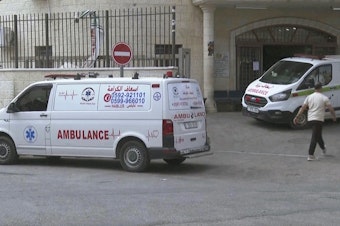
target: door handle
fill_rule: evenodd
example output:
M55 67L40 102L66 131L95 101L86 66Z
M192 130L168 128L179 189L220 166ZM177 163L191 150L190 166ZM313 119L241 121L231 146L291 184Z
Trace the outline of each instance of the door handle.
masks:
M47 114L43 113L39 115L41 116L39 117L47 117Z

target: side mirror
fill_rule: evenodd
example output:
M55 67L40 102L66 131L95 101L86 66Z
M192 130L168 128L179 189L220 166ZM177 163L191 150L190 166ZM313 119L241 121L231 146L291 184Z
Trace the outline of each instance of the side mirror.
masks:
M16 105L16 104L12 102L13 103L10 103L7 109L7 113L12 113L19 112L19 110Z

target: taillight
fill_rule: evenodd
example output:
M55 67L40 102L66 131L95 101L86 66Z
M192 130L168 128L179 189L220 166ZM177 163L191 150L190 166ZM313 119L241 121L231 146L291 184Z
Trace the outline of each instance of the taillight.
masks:
M172 121L168 119L164 119L162 123L163 136L164 135L172 135L173 133L173 123Z

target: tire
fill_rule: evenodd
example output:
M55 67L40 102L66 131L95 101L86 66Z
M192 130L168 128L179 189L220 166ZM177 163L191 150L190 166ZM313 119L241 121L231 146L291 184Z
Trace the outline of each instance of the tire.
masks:
M129 141L122 145L119 155L120 161L121 166L126 170L132 172L141 172L145 170L149 166L150 162L150 160L145 147L141 142L137 141Z
M304 129L306 128L308 123L307 116L307 112L305 112L298 117L297 122L299 123L295 124L294 123L294 119L296 116L299 110L300 109L297 109L292 116L292 118L290 120L289 124L291 128L296 129Z
M12 164L16 162L18 158L18 157L15 146L11 139L10 139L7 137L0 137L0 164L5 165Z
M181 164L182 163L187 159L183 157L180 158L172 159L164 159L164 161L170 165L176 166Z

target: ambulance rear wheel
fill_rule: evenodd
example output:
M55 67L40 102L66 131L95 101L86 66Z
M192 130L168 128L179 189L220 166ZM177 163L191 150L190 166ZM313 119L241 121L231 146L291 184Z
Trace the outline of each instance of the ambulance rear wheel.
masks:
M182 157L181 158L171 159L164 159L164 161L170 165L177 166L175 165L179 165L184 162L186 158Z
M139 172L143 171L149 166L150 162L150 160L148 156L147 151L145 147L141 142L137 141L129 141L122 145L122 147L120 153L120 163L123 168L124 169L131 172Z
M12 164L16 162L18 158L18 157L15 146L12 140L7 137L0 137L0 164L6 165L7 164Z

